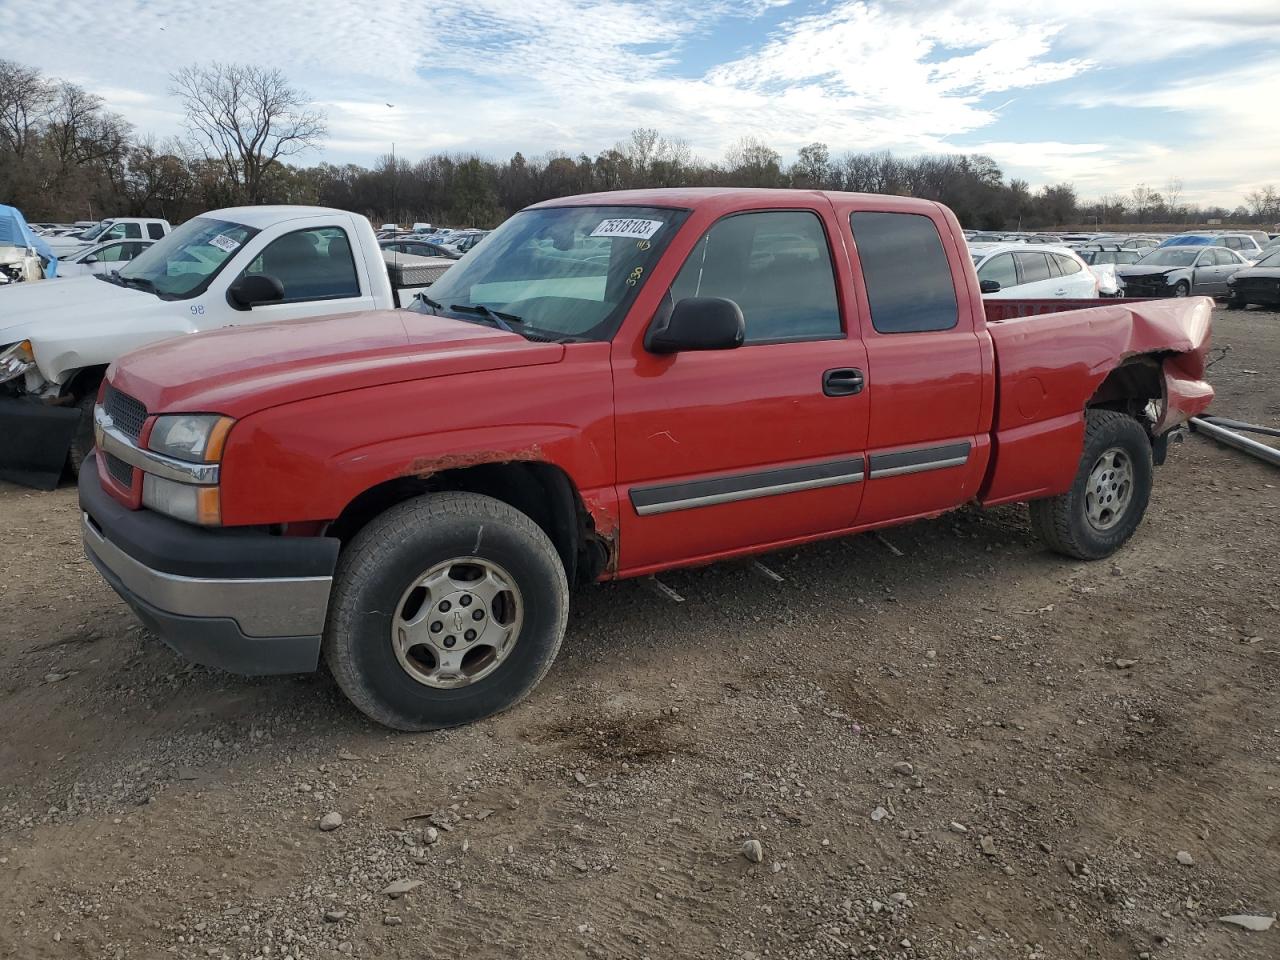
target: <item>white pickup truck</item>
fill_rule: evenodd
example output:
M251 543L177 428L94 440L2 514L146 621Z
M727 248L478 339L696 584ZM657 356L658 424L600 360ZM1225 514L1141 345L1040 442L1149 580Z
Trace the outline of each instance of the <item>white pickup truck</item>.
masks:
M74 472L93 446L91 409L107 366L124 354L160 340L221 327L401 307L442 274L455 261L384 254L367 219L349 212L316 207L262 206L216 210L190 220L119 269L102 275L75 277L53 283L15 284L0 291L0 438L0 478L52 490L68 462Z
M91 245L113 240L160 240L173 230L167 220L154 218L112 218L105 220L78 233L49 238L47 243L59 258L81 251Z

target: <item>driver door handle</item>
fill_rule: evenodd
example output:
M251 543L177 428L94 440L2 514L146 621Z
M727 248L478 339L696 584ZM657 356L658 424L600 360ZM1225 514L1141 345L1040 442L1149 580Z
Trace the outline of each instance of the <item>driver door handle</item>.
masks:
M854 395L861 392L865 382L862 372L855 368L836 368L825 371L822 377L823 392L827 396L834 397Z

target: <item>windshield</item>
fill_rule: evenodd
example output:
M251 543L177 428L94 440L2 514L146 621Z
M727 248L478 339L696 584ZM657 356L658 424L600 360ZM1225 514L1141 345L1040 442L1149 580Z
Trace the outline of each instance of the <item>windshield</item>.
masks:
M187 299L202 293L234 253L260 231L241 224L199 217L187 222L143 252L118 273L122 279L143 281L163 299Z
M1210 245L1213 238L1208 236L1194 235L1173 236L1159 244L1160 247L1179 246L1201 246Z
M1161 266L1176 267L1191 266L1199 254L1199 250L1180 248L1162 248L1153 251L1137 262L1141 266Z
M687 214L683 211L650 207L616 206L572 206L524 210L508 220L439 279L412 308L419 312L437 312L470 320L487 310L503 314L518 332L538 338L608 340Z
M91 227L76 235L76 239L85 240L94 240L113 225L110 221L105 221Z

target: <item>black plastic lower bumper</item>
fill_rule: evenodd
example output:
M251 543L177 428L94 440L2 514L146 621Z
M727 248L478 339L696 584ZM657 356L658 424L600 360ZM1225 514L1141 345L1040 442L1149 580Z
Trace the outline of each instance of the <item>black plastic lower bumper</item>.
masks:
M147 510L130 510L112 499L100 486L95 458L89 459L81 472L79 487L86 555L137 615L172 648L192 661L246 675L310 672L317 667L330 587L340 545L336 539L320 537L289 538L252 530L210 530L194 527Z
M0 398L0 479L44 490L54 490L63 472L69 450L81 417L80 408L48 405L36 399Z

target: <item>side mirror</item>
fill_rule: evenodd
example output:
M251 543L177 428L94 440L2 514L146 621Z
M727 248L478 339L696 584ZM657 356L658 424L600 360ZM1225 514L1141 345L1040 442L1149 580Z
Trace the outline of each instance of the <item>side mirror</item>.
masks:
M727 298L685 298L676 303L665 323L661 323L661 317L657 318L646 334L644 347L651 352L661 354L692 350L716 350L737 348L743 344L745 337L745 322L741 309L737 303Z
M1001 284L997 281L986 279L988 280L980 280L980 291L984 294L1000 292L1001 288Z
M259 305L280 301L284 299L284 291L282 283L275 277L264 274L249 274L239 278L228 288L227 297L229 302L235 309L246 310Z
M83 264L90 265L98 263L98 258L95 256L90 256L85 258L82 262Z

